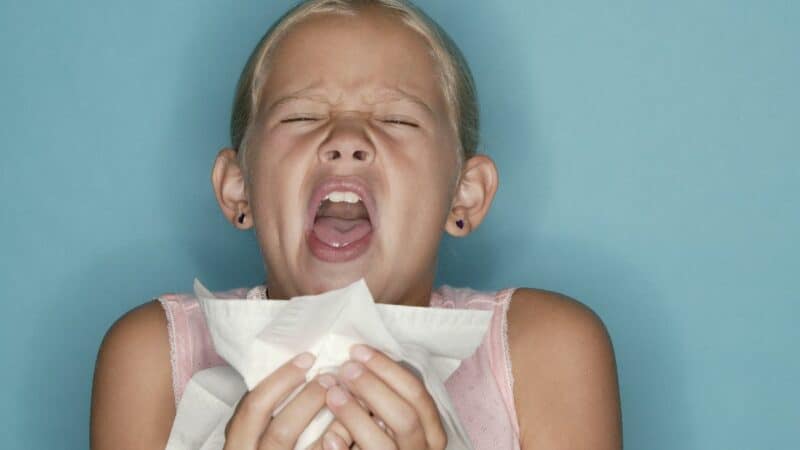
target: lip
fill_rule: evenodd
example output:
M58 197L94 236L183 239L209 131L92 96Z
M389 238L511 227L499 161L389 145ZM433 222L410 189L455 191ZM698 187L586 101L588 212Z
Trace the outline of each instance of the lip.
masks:
M362 238L343 247L335 248L319 240L313 232L309 230L306 234L307 241L312 253L320 260L331 263L341 263L353 260L364 254L367 250L371 242L373 232L372 231Z
M377 221L378 217L375 201L366 182L357 177L352 176L348 177L328 177L321 180L314 189L308 204L306 220L304 230L306 241L312 253L320 260L332 263L343 263L357 258L366 252L370 245L373 233L378 227ZM356 193L362 200L368 212L372 230L364 237L343 247L334 248L319 240L313 231L314 223L319 206L324 198L333 191L348 191Z
M308 204L307 213L304 230L307 233L312 230L318 209L325 196L335 191L348 191L356 193L360 197L366 208L368 213L373 232L379 227L376 204L368 186L360 177L351 176L349 177L327 177L320 181L314 189Z

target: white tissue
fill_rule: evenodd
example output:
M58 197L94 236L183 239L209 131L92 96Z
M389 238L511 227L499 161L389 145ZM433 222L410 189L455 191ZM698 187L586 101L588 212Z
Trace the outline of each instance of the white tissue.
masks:
M225 427L242 395L295 355L308 350L317 357L306 377L307 382L319 373L333 372L348 359L350 346L357 343L367 344L417 372L436 404L448 439L447 450L473 449L444 386L444 382L456 369L461 361L474 353L488 329L491 318L491 311L436 308L375 304L363 278L344 288L317 295L296 297L288 301L217 299L195 278L194 288L206 318L216 352L231 365L198 371L188 383L179 404L166 450L223 449ZM305 449L319 438L335 417L324 407L301 435L294 449ZM296 390L278 410L300 391L302 387Z

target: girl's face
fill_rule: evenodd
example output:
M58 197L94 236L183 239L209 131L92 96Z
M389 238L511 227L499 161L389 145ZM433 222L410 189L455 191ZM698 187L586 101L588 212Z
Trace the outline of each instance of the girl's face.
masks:
M458 167L457 138L449 120L439 72L423 38L397 20L376 12L363 12L356 16L316 15L293 27L275 49L248 149L248 165L251 176L247 190L249 205L269 276L270 296L280 298L317 293L344 286L363 276L378 303L413 303L427 300L434 275L437 250L454 193ZM351 194L333 194L333 199L322 200L331 191L356 193L360 202Z

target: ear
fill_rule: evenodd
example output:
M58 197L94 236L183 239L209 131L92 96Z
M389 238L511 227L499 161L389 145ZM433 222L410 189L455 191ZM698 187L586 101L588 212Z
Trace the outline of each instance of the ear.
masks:
M445 226L445 230L451 235L457 237L465 236L478 227L488 212L498 187L498 173L494 162L487 155L476 155L465 162L462 172ZM463 221L463 228L457 227L458 220Z
M243 171L239 164L236 151L231 148L224 148L218 154L215 160L211 175L211 180L217 201L226 219L242 230L251 228L254 224L246 190L246 185ZM240 223L239 218L244 212L244 222Z

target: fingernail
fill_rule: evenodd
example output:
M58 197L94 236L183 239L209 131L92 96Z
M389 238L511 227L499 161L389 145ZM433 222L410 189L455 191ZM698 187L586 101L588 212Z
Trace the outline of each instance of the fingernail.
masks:
M327 393L328 399L332 405L336 406L340 406L347 402L347 395L343 389L337 386L333 386L335 387L330 388Z
M350 380L354 380L363 373L363 367L361 364L351 361L347 361L341 368L341 373L343 377Z
M328 374L322 374L324 375L320 375L317 379L317 382L321 385L326 389L328 389L335 385L336 385L336 381L334 377Z
M324 450L340 450L340 446L338 441L333 435L331 431L324 433L323 440L323 446Z
M374 356L374 351L368 347L364 345L360 344L355 344L351 349L351 354L352 358L362 362L366 362Z
M315 358L311 353L305 352L295 357L292 362L294 365L302 369L309 369L313 365Z

